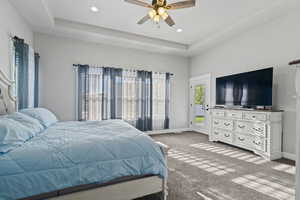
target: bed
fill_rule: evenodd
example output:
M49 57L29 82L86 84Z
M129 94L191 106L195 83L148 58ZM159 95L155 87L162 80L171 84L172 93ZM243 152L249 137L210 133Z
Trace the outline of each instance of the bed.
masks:
M121 120L92 121L82 122L75 121L65 122L59 122L53 113L43 108L21 110L20 112L14 112L15 100L10 93L11 82L0 72L0 84L2 99L6 102L5 111L10 113L0 117L0 133L5 135L1 145L1 134L0 137L0 199L42 199L65 200L78 199L129 200L155 193L160 194L160 199L166 200L167 194L167 169L166 156L168 147L153 140L147 135Z

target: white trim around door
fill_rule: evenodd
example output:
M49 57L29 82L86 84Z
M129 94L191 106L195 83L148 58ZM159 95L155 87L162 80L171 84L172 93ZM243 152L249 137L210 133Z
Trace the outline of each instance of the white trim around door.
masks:
M189 126L191 130L202 133L207 134L209 133L210 123L209 110L211 103L211 74L205 74L200 76L194 77L192 77L189 82L190 89L189 112Z

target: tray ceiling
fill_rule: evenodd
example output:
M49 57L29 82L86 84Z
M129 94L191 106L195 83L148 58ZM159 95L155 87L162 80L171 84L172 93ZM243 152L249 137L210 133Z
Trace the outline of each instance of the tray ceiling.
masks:
M293 8L297 0L248 0L244 1L238 0L196 0L196 7L179 10L168 11L176 22L175 28L171 28L162 21L159 28L150 21L141 26L135 23L148 13L149 9L129 4L121 0L40 0L42 1L28 0L24 1L12 0L14 5L33 27L35 31L57 34L69 33L68 36L77 35L77 37L82 37L85 31L88 39L94 36L94 40L109 43L107 38L115 39L114 44L118 44L117 40L122 40L121 44L127 43L131 42L130 47L135 45L139 46L151 45L164 47L169 49L169 51L184 55L192 55L195 51L203 49L221 40L225 39L266 21L287 13L288 10ZM94 5L99 8L99 12L94 13L90 11L90 7ZM181 33L176 33L176 28L184 29ZM169 3L180 1L181 0L168 0ZM150 3L150 0L144 0Z

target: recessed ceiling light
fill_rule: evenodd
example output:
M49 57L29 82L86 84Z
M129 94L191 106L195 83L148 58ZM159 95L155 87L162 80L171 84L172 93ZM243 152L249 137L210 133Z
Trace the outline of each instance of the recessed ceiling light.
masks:
M184 31L180 28L179 28L175 30L177 31L176 32L180 33L180 32Z
M91 6L90 9L92 12L98 12L100 10L95 6Z

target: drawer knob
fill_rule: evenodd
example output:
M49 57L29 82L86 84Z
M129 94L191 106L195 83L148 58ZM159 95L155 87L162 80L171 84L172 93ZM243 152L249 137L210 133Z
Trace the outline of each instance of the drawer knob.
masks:
M260 128L253 128L253 130L260 132L264 131Z
M224 123L225 126L229 126L231 124L229 123Z
M261 142L258 142L254 141L252 142L256 145L261 145Z
M245 128L245 125L238 125L238 127L242 129Z
M219 132L214 132L215 135L219 135Z
M246 139L242 138L238 137L238 138L240 141L244 141Z
M214 124L217 125L220 123L216 121L215 122L214 120Z
M227 137L230 137L230 134L226 134L223 136Z

